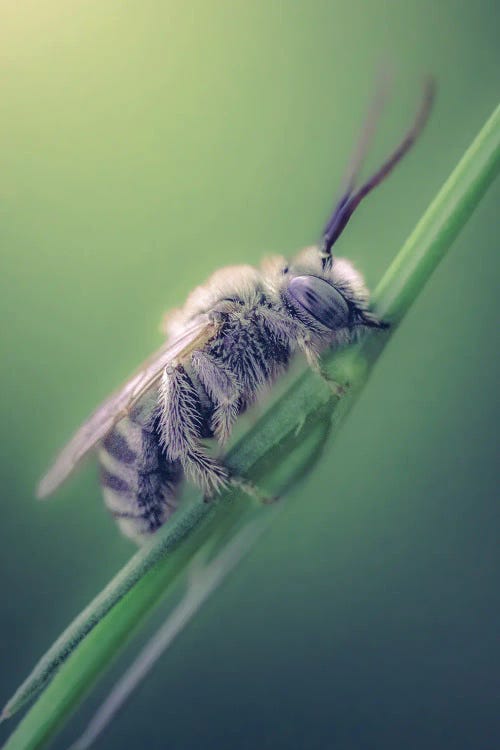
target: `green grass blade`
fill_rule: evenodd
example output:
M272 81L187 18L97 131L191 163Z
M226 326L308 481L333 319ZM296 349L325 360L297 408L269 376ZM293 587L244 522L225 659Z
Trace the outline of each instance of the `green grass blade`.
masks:
M305 373L234 448L228 456L229 466L255 480L268 480L281 491L311 463L311 459L319 450L315 435L331 418L334 429L338 427L356 399L383 347L500 170L500 107L494 112L420 221L378 286L373 299L378 311L395 324L386 334L369 333L359 345L327 358L327 364L339 382L351 384L348 394L341 399L334 397L313 374ZM44 687L66 659L70 657L5 745L5 750L24 750L41 747L57 730L106 666L128 636L161 597L202 544L225 528L229 537L249 512L248 502L231 502L235 496L227 494L217 504L207 506L198 501L176 515L171 523L159 533L154 542L139 552L123 570L56 641L6 706L6 712L12 714ZM310 454L297 455L310 442Z
M163 654L216 589L220 586L231 571L243 558L274 519L274 513L262 514L235 534L217 555L208 561L195 557L187 572L188 581L185 592L181 600L168 614L166 619L120 678L79 739L71 746L70 750L86 750L92 746L123 706L130 696L140 685ZM282 508L279 503L275 508Z

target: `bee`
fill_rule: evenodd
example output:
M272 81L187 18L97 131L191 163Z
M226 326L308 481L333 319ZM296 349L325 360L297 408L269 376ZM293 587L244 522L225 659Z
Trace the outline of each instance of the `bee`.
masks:
M367 181L356 190L355 185L373 135L380 102L371 110L343 184L341 194L326 225L319 245L306 248L290 262L281 257L267 258L258 269L245 264L220 269L189 295L184 306L167 314L164 322L165 344L117 391L101 404L74 435L38 486L38 497L45 498L61 484L89 452L97 450L105 503L124 534L140 542L161 527L177 509L180 484L184 477L199 487L208 500L232 483L239 483L252 494L251 484L232 475L206 443L211 438L224 446L239 415L257 400L260 393L286 371L294 355L303 354L308 365L335 390L337 386L322 369L320 355L324 350L349 344L363 329L387 327L369 308L369 294L362 277L349 260L333 256L332 249L360 202L387 177L413 144L427 121L434 95L433 81L427 81L415 121L395 150Z

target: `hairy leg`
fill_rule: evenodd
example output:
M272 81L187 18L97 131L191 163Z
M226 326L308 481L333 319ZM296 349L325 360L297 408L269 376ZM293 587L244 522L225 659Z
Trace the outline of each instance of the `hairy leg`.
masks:
M211 427L218 442L222 444L226 442L230 435L233 426L238 414L239 401L241 393L241 388L234 373L227 367L205 352L196 351L192 353L191 364L200 381L214 405L214 409L211 421Z
M320 356L318 352L314 347L311 341L304 337L298 341L301 350L304 354L308 365L326 384L334 395L338 397L344 396L348 388L348 385L343 385L339 383L326 371L321 362Z
M327 384L329 388L336 396L342 396L345 392L346 388L335 381L323 367L321 363L320 355L315 347L312 339L306 335L292 319L284 315L280 311L263 307L258 312L264 324L270 333L284 343L290 346L292 350L298 346L301 351L305 355L308 366Z
M202 444L200 439L202 424L201 405L199 397L191 380L182 365L173 365L166 368L163 374L159 397L161 409L160 426L161 439L168 458L180 461L187 476L208 495L215 494L228 484L229 472L214 457L210 456Z
M235 486L253 498L266 503L273 502L276 498L271 498L245 479L231 475L229 470L215 458L208 454L201 442L200 435L202 423L200 400L193 383L181 365L166 367L162 380L160 395L161 410L160 427L161 439L170 460L179 460L186 474L203 492L207 501L228 486Z
M225 442L229 436L233 425L238 415L239 400L241 395L241 388L235 375L226 367L205 352L195 351L192 356L191 364L206 391L215 405L211 426L217 439L221 444ZM247 479L235 476L229 476L230 485L240 490L249 496L266 505L276 501L276 497L271 497Z

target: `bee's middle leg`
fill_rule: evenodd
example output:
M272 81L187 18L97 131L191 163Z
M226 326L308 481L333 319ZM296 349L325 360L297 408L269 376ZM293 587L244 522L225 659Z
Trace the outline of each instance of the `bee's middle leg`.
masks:
M241 388L235 375L229 368L205 352L195 351L192 356L191 365L213 403L214 408L211 425L215 437L221 444L226 443L239 412L239 403L241 395ZM264 504L269 504L275 502L277 498L266 493L247 479L229 474L228 484ZM210 501L211 495L205 495L205 500Z
M238 415L241 392L241 387L236 376L230 368L207 353L202 351L194 351L191 360L191 365L213 405L213 412L210 425L214 435L220 444L224 444L230 436L234 423Z
M249 495L266 503L273 502L275 498L269 497L246 479L232 475L229 469L221 462L209 454L203 445L201 437L201 406L199 396L189 376L181 365L173 365L166 369L163 376L160 392L161 417L160 422L161 437L169 460L179 460L187 477L203 491L205 499L208 501L225 489L231 486L237 487Z
M202 424L200 399L191 379L182 365L173 365L165 369L159 394L161 411L160 426L161 437L167 456L171 460L179 460L187 477L203 490L204 494L215 494L229 484L229 472L219 461L208 453L201 441Z

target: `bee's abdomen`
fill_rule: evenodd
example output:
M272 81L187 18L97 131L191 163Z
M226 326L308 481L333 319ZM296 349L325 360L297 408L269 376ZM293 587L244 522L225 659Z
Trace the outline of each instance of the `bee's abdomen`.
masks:
M176 489L181 477L181 471L177 462L168 461L162 451L156 429L145 426L127 417L120 421L102 442L99 454L99 459L101 466L101 481L105 503L125 535L139 539L157 530L170 516L176 509Z

